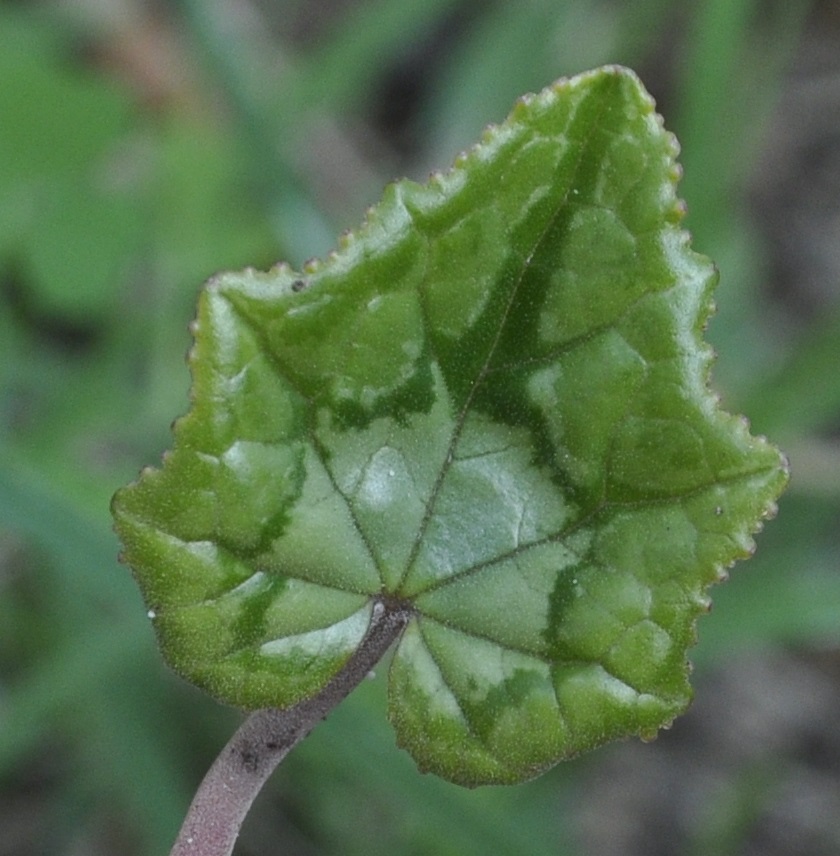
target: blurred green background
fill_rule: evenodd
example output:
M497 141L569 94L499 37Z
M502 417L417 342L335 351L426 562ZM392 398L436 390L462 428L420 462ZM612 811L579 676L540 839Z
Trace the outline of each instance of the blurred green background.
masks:
M328 252L340 230L356 225L387 181L403 175L422 180L475 140L486 122L503 120L516 95L604 62L621 62L637 69L681 143L693 246L716 259L723 277L709 336L719 353L714 379L727 408L742 413L790 454L793 481L753 560L716 591L714 612L700 622L694 709L652 745L622 744L566 764L525 786L465 791L419 773L395 744L385 719L383 675L361 688L281 766L248 819L237 854L456 856L487 854L835 854L840 852L840 536L840 3L791 0L214 0L0 2L0 856L151 856L168 852L192 792L240 717L185 685L162 667L141 602L110 530L108 497L168 447L170 421L186 409L188 328L199 284L218 270L304 260Z

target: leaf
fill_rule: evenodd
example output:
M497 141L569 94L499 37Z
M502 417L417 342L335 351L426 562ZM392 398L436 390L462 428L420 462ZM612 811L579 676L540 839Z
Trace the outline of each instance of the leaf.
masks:
M637 78L625 69L606 66L527 97L446 175L392 185L359 232L343 237L338 252L297 272L287 267L220 275L203 291L196 320L191 411L176 423L174 450L115 497L114 510L125 553L145 596L164 655L175 670L223 700L245 708L289 705L320 690L341 668L365 634L374 604L384 599L414 610L390 667L390 715L399 739L422 768L466 785L523 780L569 756L625 734L651 737L686 707L690 696L686 658L697 616L709 608L705 589L752 549L751 537L786 482L778 450L750 436L744 421L721 412L706 385L711 353L701 340L716 276L710 261L690 251L676 194L676 147Z

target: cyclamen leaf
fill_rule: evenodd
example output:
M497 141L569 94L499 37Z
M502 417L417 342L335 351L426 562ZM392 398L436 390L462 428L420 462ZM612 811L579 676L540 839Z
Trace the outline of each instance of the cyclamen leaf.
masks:
M677 146L636 77L624 68L608 67L567 80L520 101L504 124L489 129L478 146L424 186L405 181L390 186L359 232L342 238L338 252L297 272L287 267L220 275L201 294L191 361L194 383L191 412L176 423L174 450L115 497L114 512L128 561L144 593L165 658L179 673L223 700L245 708L289 705L317 692L339 671L363 636L378 599L411 606L414 614L398 643L390 670L389 707L399 741L424 769L465 785L524 780L565 758L624 734L651 737L686 707L690 697L686 658L697 616L709 607L705 589L752 549L751 537L786 483L779 451L749 434L744 421L723 413L706 385L711 353L701 339L716 277L711 262L690 250L675 189Z

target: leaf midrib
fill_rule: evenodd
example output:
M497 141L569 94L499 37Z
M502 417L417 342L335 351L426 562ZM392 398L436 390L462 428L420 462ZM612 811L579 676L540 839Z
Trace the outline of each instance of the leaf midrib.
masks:
M589 149L592 138L598 128L600 119L607 108L607 99L603 98L579 149L579 154L564 194L522 263L504 310L502 318L486 356L456 419L444 459L426 504L426 508L405 567L396 588L398 594L406 582L419 555L426 532L434 515L434 509L444 482L455 458L455 449L459 441L476 394L483 381L490 372L489 368L506 328L507 319L515 302L532 259L566 207L581 165ZM571 126L584 100L576 105L574 113L569 117L566 128Z

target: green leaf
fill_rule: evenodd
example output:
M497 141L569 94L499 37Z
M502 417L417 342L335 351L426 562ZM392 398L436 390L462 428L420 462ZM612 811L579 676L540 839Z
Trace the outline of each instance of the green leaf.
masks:
M424 186L402 181L390 187L359 233L344 236L336 253L297 272L287 267L220 275L202 292L194 333L192 410L175 425L175 446L162 465L116 495L114 509L125 552L145 595L164 654L174 669L219 698L242 707L288 706L318 691L341 669L363 637L375 604L384 601L414 610L390 666L390 715L399 739L422 768L467 785L523 780L569 756L625 734L652 737L690 701L686 656L697 616L709 608L705 589L752 549L751 537L786 483L778 450L750 436L744 421L721 412L706 385L711 353L701 340L716 276L710 261L690 251L676 194L676 147L634 74L609 66L565 81L520 101L504 124L488 130L478 146Z

